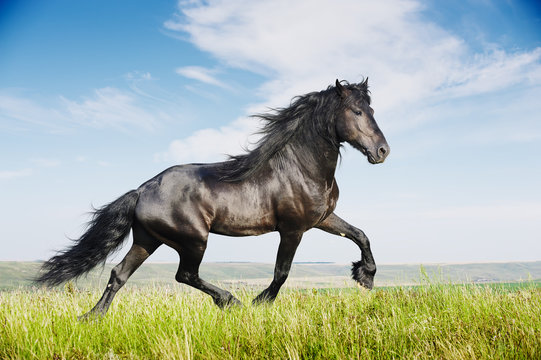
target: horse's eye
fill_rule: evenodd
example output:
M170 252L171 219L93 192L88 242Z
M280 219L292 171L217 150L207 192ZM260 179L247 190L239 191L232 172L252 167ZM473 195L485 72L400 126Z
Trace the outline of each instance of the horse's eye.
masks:
M361 116L362 115L362 111L354 111L354 114L358 116Z

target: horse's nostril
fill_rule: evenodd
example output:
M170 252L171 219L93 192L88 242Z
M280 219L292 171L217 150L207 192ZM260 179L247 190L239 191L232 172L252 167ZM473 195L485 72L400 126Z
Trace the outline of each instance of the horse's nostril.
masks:
M381 146L378 150L378 154L380 157L384 157L388 152L389 151L387 146Z

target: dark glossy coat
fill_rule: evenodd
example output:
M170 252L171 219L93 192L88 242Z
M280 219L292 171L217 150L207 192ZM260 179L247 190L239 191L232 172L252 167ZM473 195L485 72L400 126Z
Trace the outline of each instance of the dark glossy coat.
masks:
M350 225L334 214L339 191L334 175L342 142L347 142L359 150L374 164L383 162L389 153L389 147L373 116L367 82L356 84L343 84L337 81L334 87L295 98L289 107L258 116L265 121L261 139L254 150L221 163L179 165L170 168L96 212L88 230L71 248L61 252L44 264L39 282L55 285L79 276L105 260L108 254L120 246L132 228L134 244L122 262L112 270L110 281L100 301L87 315L105 314L114 296L140 264L163 243L179 252L180 262L176 280L201 290L210 295L220 307L239 302L228 292L206 282L199 277L199 269L210 232L232 236L257 235L274 231L279 232L281 237L273 280L269 287L256 297L253 302L273 301L288 275L295 252L304 232L314 227L352 239L361 249L362 260L353 264L353 278L366 288L372 288L376 268L367 238L362 231Z

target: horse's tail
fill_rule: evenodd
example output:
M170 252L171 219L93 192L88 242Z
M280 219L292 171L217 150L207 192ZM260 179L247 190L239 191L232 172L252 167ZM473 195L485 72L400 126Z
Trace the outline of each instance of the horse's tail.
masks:
M44 285L54 286L83 275L99 264L104 262L109 254L117 250L129 234L133 222L134 212L139 196L137 190L132 190L106 206L96 209L86 231L79 239L75 240L72 246L59 252L42 265L41 272L35 281Z

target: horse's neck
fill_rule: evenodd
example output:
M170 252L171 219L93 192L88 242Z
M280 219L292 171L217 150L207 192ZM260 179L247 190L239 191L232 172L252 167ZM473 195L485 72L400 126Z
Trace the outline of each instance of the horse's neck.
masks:
M298 168L301 173L315 182L331 183L333 180L338 160L339 153L339 149L336 149L326 142L322 141L317 147L307 147L300 143L290 145L288 152L290 164Z

